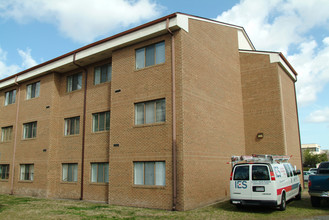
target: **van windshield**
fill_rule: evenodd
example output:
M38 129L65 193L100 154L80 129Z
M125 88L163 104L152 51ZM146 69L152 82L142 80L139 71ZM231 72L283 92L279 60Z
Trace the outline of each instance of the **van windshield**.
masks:
M237 166L235 169L234 175L233 179L236 180L249 180L249 166Z
M257 165L253 165L252 168L252 180L270 180L269 172L268 171L268 167L266 166Z

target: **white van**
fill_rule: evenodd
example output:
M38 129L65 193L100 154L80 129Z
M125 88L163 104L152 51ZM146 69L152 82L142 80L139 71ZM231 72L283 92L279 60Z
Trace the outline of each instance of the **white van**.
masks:
M286 202L292 198L301 199L301 186L299 178L300 170L295 170L289 162L288 164L289 156L259 155L254 155L252 156L243 156L239 157L235 156L232 157L233 166L230 179L230 189L231 203L239 207L246 205L264 205L276 207L283 211L286 207Z

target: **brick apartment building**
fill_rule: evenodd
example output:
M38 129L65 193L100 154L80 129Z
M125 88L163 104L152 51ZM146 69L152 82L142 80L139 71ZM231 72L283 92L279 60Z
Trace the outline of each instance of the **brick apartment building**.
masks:
M164 209L189 210L229 197L230 156L252 153L293 155L291 162L301 169L301 157L295 86L297 74L281 53L275 52L256 51L243 28L238 26L180 13L175 13L94 43L9 77L0 81L0 193L55 198L78 199L107 202L111 204Z

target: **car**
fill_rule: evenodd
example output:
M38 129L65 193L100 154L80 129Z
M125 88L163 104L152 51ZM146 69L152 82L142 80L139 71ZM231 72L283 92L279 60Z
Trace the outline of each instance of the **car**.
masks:
M309 176L308 186L309 192L308 190L310 197L311 195L311 205L314 207L320 207L321 203L321 200L329 200L329 162L322 162L320 164L316 175L313 175Z
M318 169L319 168L310 168L309 171L315 173L317 173Z
M315 175L317 173L313 171L303 171L304 181L308 181L309 180L309 176L311 175Z
M252 156L233 156L231 160L233 165L230 178L230 202L239 208L243 206L252 205L277 207L282 211L286 209L286 202L292 198L301 199L301 184L298 175L301 174L300 170L295 170L290 163L286 162L291 158L287 156L267 155L254 155Z

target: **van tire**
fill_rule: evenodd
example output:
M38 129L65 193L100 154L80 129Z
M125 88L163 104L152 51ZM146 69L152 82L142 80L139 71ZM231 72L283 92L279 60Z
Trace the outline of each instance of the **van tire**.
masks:
M311 196L311 201L312 207L320 207L321 199L317 197Z
M281 204L279 206L279 210L282 211L286 210L286 197L284 191L281 196Z
M296 200L301 200L301 190L302 192L301 185L299 188L299 192L298 193L295 197Z

